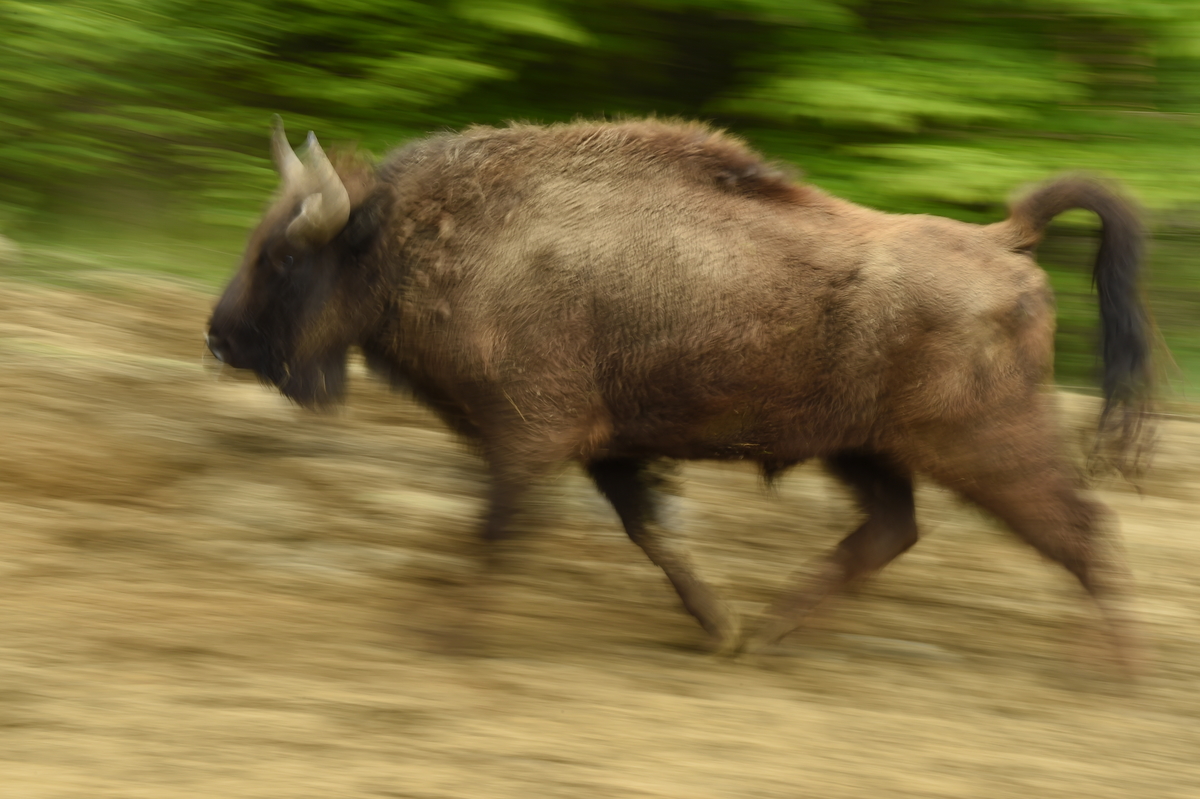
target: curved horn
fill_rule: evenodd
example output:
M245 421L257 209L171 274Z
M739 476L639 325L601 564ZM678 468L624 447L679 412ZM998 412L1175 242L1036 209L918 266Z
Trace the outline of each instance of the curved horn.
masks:
M285 189L300 185L305 173L304 167L300 160L290 146L285 135L282 119L279 115L273 115L272 122L271 151L274 164L281 177Z
M350 201L346 188L311 131L307 141L306 159L308 163L305 169L311 192L304 200L299 215L288 225L287 234L290 239L318 245L326 243L344 227L349 217Z

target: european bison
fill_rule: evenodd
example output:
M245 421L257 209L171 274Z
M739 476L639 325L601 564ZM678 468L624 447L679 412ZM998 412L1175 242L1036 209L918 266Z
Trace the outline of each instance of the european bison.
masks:
M885 565L917 542L912 476L923 472L997 516L1038 551L1068 568L1098 602L1124 655L1132 631L1119 608L1128 569L1100 533L1105 508L1080 494L1075 473L1062 454L1048 392L1055 319L1052 292L1032 253L1051 217L1074 207L1096 212L1104 226L1093 278L1100 294L1106 425L1134 439L1148 391L1148 323L1137 289L1142 233L1135 213L1103 185L1079 177L1052 181L1014 205L1007 220L983 227L926 215L888 215L841 200L784 176L735 138L702 125L651 120L476 128L411 142L374 167L351 155L332 164L310 133L305 163L291 150L277 118L271 145L283 187L251 238L240 268L214 309L206 342L215 356L230 366L252 370L302 406L322 406L342 398L348 349L358 346L371 367L436 410L451 428L479 443L493 479L482 538L499 540L530 482L565 461L579 460L614 507L629 536L662 570L719 650L742 645L735 615L659 532L648 465L656 459L741 459L756 462L768 478L815 456L856 493L867 519L831 552L817 580L800 583L779 601L752 646L781 639L829 593Z

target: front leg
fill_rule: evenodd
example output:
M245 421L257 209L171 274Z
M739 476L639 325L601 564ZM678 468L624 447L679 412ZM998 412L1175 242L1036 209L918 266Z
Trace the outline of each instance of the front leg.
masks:
M685 608L711 636L712 649L721 653L732 653L739 645L739 624L736 615L694 571L687 553L672 545L669 539L659 534L663 525L655 504L654 491L649 487L644 462L632 459L607 459L588 464L588 470L598 488L614 507L630 539L642 549L652 562L662 569L676 590Z
M450 614L447 622L431 633L444 654L476 656L485 656L498 645L497 628L503 612L504 597L502 574L504 567L505 542L511 531L511 524L531 484L529 480L517 477L515 473L493 468L483 516L477 522L476 533L469 547L471 563L463 581L451 588L445 598L450 602L441 612Z

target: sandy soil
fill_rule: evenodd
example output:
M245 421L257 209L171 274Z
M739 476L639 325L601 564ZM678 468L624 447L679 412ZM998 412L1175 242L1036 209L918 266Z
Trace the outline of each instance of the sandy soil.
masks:
M0 795L7 797L730 797L1200 797L1200 539L1194 505L1200 483L1200 425L1182 418L1166 423L1156 465L1140 495L1115 481L1098 487L1120 518L1157 664L1137 686L1124 683L1106 660L1098 621L1071 581L980 515L925 485L917 502L925 540L879 578L836 604L778 654L729 660L700 653L701 632L681 611L665 580L621 534L614 516L574 470L536 492L488 609L488 646L483 656L454 655L446 634L464 617L461 587L471 578L474 521L481 508L481 464L419 409L360 378L347 410L332 416L305 415L251 380L222 375L201 357L200 332L211 298L185 286L101 275L86 293L0 282ZM686 466L681 528L704 572L750 617L807 561L853 527L856 516L844 493L817 469L800 468L769 496L749 469L734 465ZM1081 441L1095 404L1067 396L1072 441Z

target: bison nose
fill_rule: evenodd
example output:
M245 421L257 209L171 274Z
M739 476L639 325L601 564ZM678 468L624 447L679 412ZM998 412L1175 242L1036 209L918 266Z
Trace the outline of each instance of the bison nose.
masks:
M216 335L210 333L205 335L205 342L208 348L215 358L222 363L226 363L226 355L224 351L224 342L222 338Z

